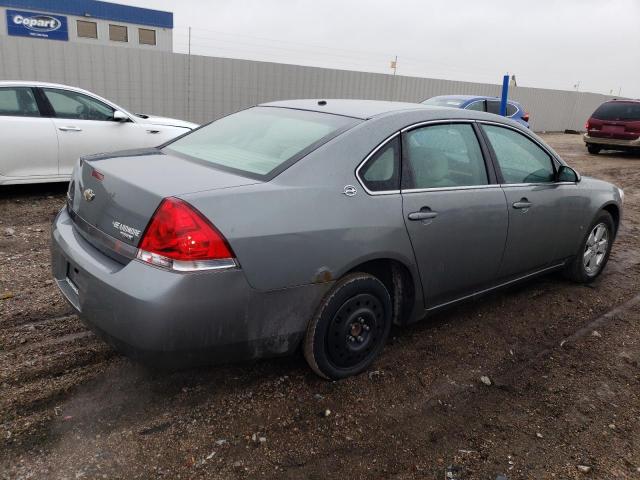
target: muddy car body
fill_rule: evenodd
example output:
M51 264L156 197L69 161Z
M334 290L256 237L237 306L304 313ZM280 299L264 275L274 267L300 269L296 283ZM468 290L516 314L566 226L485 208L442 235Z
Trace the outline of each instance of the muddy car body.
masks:
M398 103L348 100L302 100L266 104L223 118L162 148L82 158L75 169L66 206L56 218L52 235L53 273L60 289L90 327L121 349L149 359L176 358L210 362L288 354L302 346L312 368L323 377L338 378L364 371L381 350L391 325L417 321L432 311L545 272L564 269L577 281L592 281L604 267L622 215L622 191L609 183L580 176L537 137L514 121L485 113ZM202 229L207 232L195 257L179 238L197 242Z

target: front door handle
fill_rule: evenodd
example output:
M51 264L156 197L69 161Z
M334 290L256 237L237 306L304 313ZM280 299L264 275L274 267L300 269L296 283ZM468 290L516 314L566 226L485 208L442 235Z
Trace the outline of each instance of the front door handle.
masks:
M520 201L513 203L513 208L518 209L527 209L531 207L532 203L527 200L529 199L525 198L521 198Z
M413 212L408 214L408 219L412 221L429 220L437 217L439 213L433 211L428 207L423 207L419 212Z
M64 131L69 131L78 132L82 131L82 129L78 127L72 126L62 126L64 127L59 127L59 130Z
M149 129L148 131L147 129L147 133L152 134L156 134L160 133L160 130Z

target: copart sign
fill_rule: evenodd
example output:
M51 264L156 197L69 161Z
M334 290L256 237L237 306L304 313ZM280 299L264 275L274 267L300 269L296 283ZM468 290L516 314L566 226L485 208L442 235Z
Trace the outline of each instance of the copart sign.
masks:
M47 39L68 41L68 30L67 17L42 13L12 10L7 10L6 15L8 34L14 36L24 36Z

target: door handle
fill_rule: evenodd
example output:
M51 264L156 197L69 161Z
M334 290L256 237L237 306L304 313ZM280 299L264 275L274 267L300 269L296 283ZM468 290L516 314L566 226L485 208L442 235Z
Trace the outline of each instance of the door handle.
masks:
M59 130L64 131L71 131L78 132L82 131L82 129L78 127L72 126L62 126L64 127L59 127Z
M152 134L156 134L160 133L160 130L156 130L151 129L147 130L147 133Z
M518 209L526 209L530 208L533 204L529 202L527 198L521 198L520 201L513 203L513 208Z
M420 211L414 212L408 214L408 219L412 221L416 221L432 219L438 217L438 212L434 212L428 207L423 207Z

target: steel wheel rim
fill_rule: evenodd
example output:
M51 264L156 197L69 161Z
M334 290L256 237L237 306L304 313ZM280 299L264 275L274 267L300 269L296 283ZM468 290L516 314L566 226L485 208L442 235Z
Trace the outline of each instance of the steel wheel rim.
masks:
M357 295L345 301L332 318L327 331L326 342L327 353L330 360L336 367L346 369L355 367L364 363L376 354L379 339L383 336L385 311L382 302L373 294L366 293Z
M609 243L609 228L603 223L599 223L593 228L588 237L583 254L583 267L588 275L593 276L599 272L607 255Z

